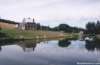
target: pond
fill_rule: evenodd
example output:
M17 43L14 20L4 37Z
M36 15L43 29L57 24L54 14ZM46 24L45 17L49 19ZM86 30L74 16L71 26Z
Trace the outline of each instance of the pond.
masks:
M63 39L61 40L45 40L41 41L37 40L33 41L32 40L30 41L26 40L17 42L11 41L1 41L0 44L0 65L78 65L82 63L96 63L94 64L98 63L99 65L100 59L100 41L88 42L90 41L81 41L77 39Z

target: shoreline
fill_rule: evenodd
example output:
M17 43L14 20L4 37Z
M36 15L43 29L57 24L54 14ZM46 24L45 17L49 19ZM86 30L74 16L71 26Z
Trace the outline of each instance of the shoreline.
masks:
M31 40L44 39L59 39L63 38L61 39L66 38L74 38L76 37L71 37L63 36L60 36L56 37L44 37L46 38L42 37L38 37L40 38L34 37L27 37L23 38L25 37L21 38L9 38L11 37L7 38L0 38L0 40L12 39L17 40Z

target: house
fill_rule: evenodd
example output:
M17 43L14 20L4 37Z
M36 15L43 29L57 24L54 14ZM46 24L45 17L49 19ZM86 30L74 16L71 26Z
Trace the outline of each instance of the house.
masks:
M37 29L37 26L41 24L37 23L35 23L34 19L27 18L27 19L24 18L22 22L22 24L21 22L18 26L19 29L25 30L26 28L26 30Z

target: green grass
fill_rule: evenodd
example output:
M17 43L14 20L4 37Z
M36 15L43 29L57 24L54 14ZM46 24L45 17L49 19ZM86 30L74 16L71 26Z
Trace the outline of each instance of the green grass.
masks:
M78 35L74 33L73 34L69 33L64 33L63 31L61 36L61 32L50 31L36 30L27 30L13 29L2 29L1 32L4 33L11 38L22 38L20 37L25 38L37 38L37 36L40 38L45 38L43 37L48 38L61 37L66 37L70 38L71 37L76 37Z
M98 39L100 39L100 35L96 35Z

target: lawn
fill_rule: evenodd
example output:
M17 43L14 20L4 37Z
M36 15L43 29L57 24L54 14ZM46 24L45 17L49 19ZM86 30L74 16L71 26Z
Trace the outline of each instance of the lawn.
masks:
M50 31L36 30L27 30L13 29L2 29L1 32L6 34L8 37L13 38L28 38L26 39L30 38L28 39L33 38L50 38L63 37L69 38L72 37L76 37L78 35L74 33L73 34L69 33L60 32Z

